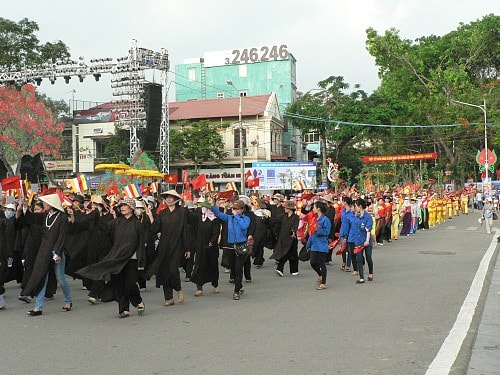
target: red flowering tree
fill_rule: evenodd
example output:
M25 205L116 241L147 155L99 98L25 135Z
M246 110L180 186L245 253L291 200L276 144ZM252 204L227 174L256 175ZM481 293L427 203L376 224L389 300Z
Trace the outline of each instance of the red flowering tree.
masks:
M64 123L57 123L53 114L43 102L37 100L34 85L26 84L19 89L15 86L0 86L0 159L5 165L10 173L13 174L11 165L18 162L23 155L33 155L40 153L47 155L59 156L59 147L62 142L62 135L64 128Z

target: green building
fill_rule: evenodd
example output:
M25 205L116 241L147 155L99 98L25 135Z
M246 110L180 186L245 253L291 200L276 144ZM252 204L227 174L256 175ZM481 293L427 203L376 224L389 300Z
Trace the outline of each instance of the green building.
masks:
M279 109L282 113L288 105L296 100L297 93L296 78L296 61L293 55L288 52L286 45L282 44L211 52L204 52L203 57L184 60L183 64L176 65L175 80L176 102L209 99L222 99L240 95L245 96L254 96L275 93L278 101ZM286 123L283 136L283 154L289 160L307 160L307 154L299 132L290 122Z

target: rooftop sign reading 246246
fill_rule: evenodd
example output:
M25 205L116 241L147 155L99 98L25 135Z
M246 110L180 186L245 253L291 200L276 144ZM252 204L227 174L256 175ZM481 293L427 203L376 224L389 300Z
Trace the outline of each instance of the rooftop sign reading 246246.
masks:
M225 65L245 64L249 63L262 62L276 60L284 60L288 59L289 54L287 49L287 45L283 44L281 45L267 46L263 46L259 48L250 48L238 49L232 50L231 57L225 57Z

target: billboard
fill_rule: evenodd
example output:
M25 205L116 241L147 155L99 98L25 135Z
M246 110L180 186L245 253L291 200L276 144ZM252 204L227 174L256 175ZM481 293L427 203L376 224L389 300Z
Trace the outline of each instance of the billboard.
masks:
M259 186L255 189L262 190L293 190L316 189L316 176L317 162L253 162L250 172L254 178L259 178Z

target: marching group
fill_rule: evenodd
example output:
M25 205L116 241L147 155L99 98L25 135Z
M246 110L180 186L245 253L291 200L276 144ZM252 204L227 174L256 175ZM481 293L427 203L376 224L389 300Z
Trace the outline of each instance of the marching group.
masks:
M53 298L59 283L64 296L63 312L70 312L73 307L71 291L66 276L81 279L90 303L117 301L119 318L130 317L130 304L136 308L139 315L143 315L146 307L140 293L145 290L147 281L153 278L157 288L163 288L165 307L184 303L180 268L184 269L186 282L193 282L196 286L195 297L203 297L205 284L210 284L212 293L219 293L219 262L229 275L229 281L234 284L233 299L238 301L244 292L243 281L252 282L251 267L261 268L265 261L264 248L271 248L277 276L283 277L285 264L289 263L290 276L298 276L300 260L308 261L317 275L316 290L327 289L327 265L331 264L334 253L342 256L341 270L357 276L356 284L365 284L365 262L368 267L367 281L374 280L373 248L398 239L399 235L412 235L418 230L424 230L460 212L468 214L469 203L456 207L435 194L427 197L426 192L410 196L389 194L361 197L357 193L331 194L303 194L287 201L281 193L268 197L235 195L229 199L209 195L194 202L184 200L175 190L168 190L156 197L144 195L141 199L125 198L115 201L106 197L69 194L66 198L60 190L41 195L30 204L25 198L8 204L5 197L0 197L0 310L5 308L4 284L14 280L22 287L18 299L28 304L34 302L34 307L27 312L31 316L42 315L44 301Z

